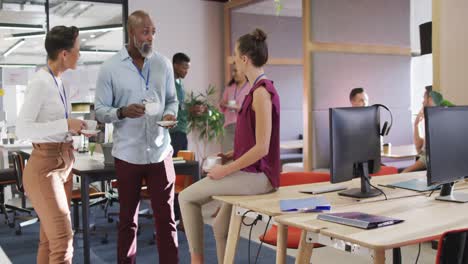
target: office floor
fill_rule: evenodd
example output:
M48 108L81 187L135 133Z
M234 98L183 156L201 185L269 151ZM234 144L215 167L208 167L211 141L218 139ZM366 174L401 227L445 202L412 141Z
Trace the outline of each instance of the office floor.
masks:
M357 264L372 263L372 260L368 257L358 256L343 252L332 248L325 247L323 248L315 249L312 259L312 263L338 263ZM435 263L436 250L431 249L430 244L422 244L422 248L418 263L423 264ZM403 262L404 264L411 263L415 263L416 258L418 251L418 245L414 246L406 247L402 248ZM212 202L203 207L203 216L207 224L211 225L213 221L211 215L218 206L217 202ZM260 222L253 228L252 235L253 241L258 242L258 237L264 232L266 223L262 222ZM249 232L249 228L243 226L241 230L241 237L248 239ZM3 254L1 248L5 242L0 239L0 263L4 263L5 256ZM390 250L387 254L387 259L386 263L393 263ZM296 250L288 250L288 255L295 258L296 254ZM251 245L252 254L253 256L257 249L257 245ZM274 257L272 256L269 261L265 262L265 260L259 263L270 263ZM239 250L245 250L246 245L244 240L244 245ZM274 250L277 248L267 245L263 245ZM154 249L151 245L147 251L153 251ZM11 229L6 228L8 234L12 233ZM294 263L292 257L287 263ZM143 243L140 251L144 251L144 245ZM33 258L35 249L33 249L31 253ZM105 247L98 244L95 247ZM77 254L78 256L80 251L77 247ZM240 252L240 254L244 254L247 252ZM19 237L14 237L12 238L16 239ZM37 239L35 236L34 241Z
M336 263L361 264L372 263L372 259L361 256L358 256L335 249L326 247L313 250L312 263ZM432 249L430 243L424 243L421 247L421 253L419 257L418 264L434 264L437 251ZM418 252L418 245L402 248L402 263L404 264L415 263ZM203 207L203 214L205 221L205 223L212 224L213 220L210 216L217 206L217 202L212 202ZM266 223L262 222L258 222L252 232L252 238L256 241L258 241L258 237L264 232ZM249 231L247 227L243 226L241 230L241 236L248 239ZM386 263L392 264L392 252L388 250ZM288 249L287 254L295 258L297 250ZM265 245L271 248L275 250L275 247L269 245Z

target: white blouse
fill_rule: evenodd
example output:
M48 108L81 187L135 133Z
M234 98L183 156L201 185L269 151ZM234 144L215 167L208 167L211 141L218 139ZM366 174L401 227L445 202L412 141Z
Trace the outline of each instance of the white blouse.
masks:
M66 108L69 116L71 111L71 104L69 98L69 90L65 87L66 96L64 98L62 80L57 77L53 78L47 68L42 68L36 72L34 76L30 81L25 92L24 103L22 107L17 120L16 133L18 138L31 140L35 143L58 142L67 142L71 140L68 130L68 125L66 117ZM65 103L62 101L62 97Z

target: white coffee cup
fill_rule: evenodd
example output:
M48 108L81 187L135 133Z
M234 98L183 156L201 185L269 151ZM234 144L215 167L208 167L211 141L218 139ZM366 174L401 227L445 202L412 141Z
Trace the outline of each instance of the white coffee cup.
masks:
M158 111L158 107L159 107L157 103L153 102L149 103L146 103L145 106L145 113L148 115L157 115Z
M92 131L96 130L97 126L97 121L93 120L84 120L84 121L87 125L87 129L85 130L94 130Z
M236 107L236 100L229 100L228 102L228 106L234 107L235 105Z
M209 170L210 169L216 165L222 163L222 161L221 157L215 156L210 156L209 158L208 156L205 162L204 168Z

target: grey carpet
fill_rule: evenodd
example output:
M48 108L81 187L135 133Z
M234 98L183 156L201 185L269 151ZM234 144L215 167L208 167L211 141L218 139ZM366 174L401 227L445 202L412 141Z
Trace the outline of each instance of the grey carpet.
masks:
M11 261L13 263L35 263L39 233L39 225L35 224L24 228L22 235L15 235L14 229L9 228L4 222L3 216L0 216L0 246ZM91 235L91 257L92 263L97 263L101 264L110 263L116 263L116 223L108 223L103 217L99 206L92 209L96 225L96 232ZM138 237L138 244L137 263L158 263L157 250L156 245L149 245L153 230L152 219L140 218L141 233ZM207 264L216 264L216 254L215 243L211 226L205 224L205 255ZM178 231L179 245L179 251L180 263L190 263L190 261L187 241L184 233ZM239 242L235 263L249 263L248 258L248 239L241 238ZM275 263L275 251L266 247L262 247L258 263L262 263L266 264ZM75 235L73 263L83 263L81 234ZM251 263L254 263L255 257L259 244L251 241ZM107 231L109 244L101 244L101 240ZM288 257L287 263L294 263L294 258ZM249 228L244 226L241 228Z

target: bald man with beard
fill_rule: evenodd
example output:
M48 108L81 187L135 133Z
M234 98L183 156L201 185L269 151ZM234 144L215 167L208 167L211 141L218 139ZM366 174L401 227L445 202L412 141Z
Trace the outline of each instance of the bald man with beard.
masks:
M140 202L140 193L143 179L146 183L151 196L151 204L154 215L159 255L159 263L178 263L178 248L177 233L173 207L175 175L168 127L158 127L157 122L162 120L167 121L175 121L178 109L173 70L171 61L152 50L154 37L156 30L153 22L148 14L143 11L135 11L128 17L128 45L102 65L96 87L95 106L97 119L104 123L112 123L114 127L112 156L114 155L120 206L118 234L118 263L135 263L137 250L138 210Z

